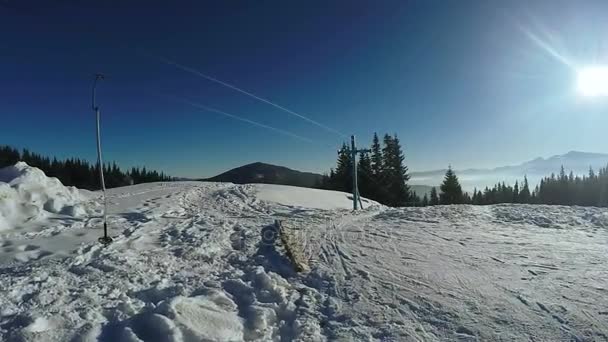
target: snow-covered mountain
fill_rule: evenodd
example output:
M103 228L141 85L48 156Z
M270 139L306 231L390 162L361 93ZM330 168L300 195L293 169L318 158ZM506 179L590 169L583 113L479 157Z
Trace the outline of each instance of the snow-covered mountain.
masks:
M459 179L464 188L469 191L476 187L480 190L486 186L490 187L499 182L504 181L509 184L513 184L516 180L521 181L526 174L531 186L536 185L542 177L548 176L552 173L558 174L562 164L567 172L572 171L576 175L581 175L588 174L590 166L597 171L597 169L608 166L608 154L571 151L565 154L553 156L545 159L541 157L516 165L498 167L491 169L476 169L456 170ZM413 172L411 174L410 184L419 185L437 185L441 183L447 169L445 169L431 171Z
M366 200L364 210L352 212L349 193L266 184L241 185L207 182L150 183L108 190L109 228L115 242L105 247L96 241L101 234L101 194L66 188L22 163L8 172L0 171L0 210L18 210L19 219L9 219L0 233L0 341L331 341L499 341L597 341L606 340L608 296L607 252L608 210L599 208L516 205L476 206L463 205L391 209ZM274 219L281 219L302 247L312 269L296 274L280 242L272 235ZM62 206L43 205L55 197ZM78 206L84 212L57 209ZM34 203L38 210L28 210L28 203Z

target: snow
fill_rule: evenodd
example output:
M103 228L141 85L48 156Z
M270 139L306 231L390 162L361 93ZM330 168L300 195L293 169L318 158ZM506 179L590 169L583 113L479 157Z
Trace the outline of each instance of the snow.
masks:
M87 215L80 204L81 198L77 188L63 186L58 179L48 177L40 170L29 166L23 162L19 162L15 165L0 169L0 231L19 227L26 222L44 217L46 213L64 214L76 217Z
M257 193L255 195L258 199L290 206L319 209L352 209L352 195L343 192L313 189L299 187L267 184L256 184ZM377 202L362 198L363 206L378 206Z
M105 247L95 240L101 235L101 194L77 191L69 205L80 205L87 215L75 217L50 211L29 221L16 221L0 232L0 341L324 341L328 340L413 341L477 340L600 341L608 340L608 275L605 266L608 261L608 210L599 208L516 205L476 206L465 205L394 209L371 203L363 210L353 213L346 193L280 186L193 182L144 184L108 190L110 232L115 242ZM296 274L280 245L272 239L262 240L275 219L281 219L303 244L306 255L310 257L311 272ZM65 198L55 182L42 178L35 169L20 165L22 173L39 176L21 180L21 186L43 196ZM14 196L3 206L28 204L19 196Z

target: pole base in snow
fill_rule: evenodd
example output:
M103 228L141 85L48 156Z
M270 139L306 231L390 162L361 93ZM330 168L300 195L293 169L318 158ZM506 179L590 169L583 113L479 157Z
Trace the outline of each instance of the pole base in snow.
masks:
M104 236L101 237L97 240L101 243L105 245L106 245L110 244L113 240L109 235L108 237L107 228L107 224L108 223L104 222Z
M97 240L101 243L105 245L107 245L113 242L113 240L112 238L108 236L103 236L105 237L101 237Z

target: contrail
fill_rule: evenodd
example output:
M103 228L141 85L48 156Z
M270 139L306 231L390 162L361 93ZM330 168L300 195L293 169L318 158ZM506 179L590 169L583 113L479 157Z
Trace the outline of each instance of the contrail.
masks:
M271 130L284 135L304 141L310 143L315 143L315 141L281 129L270 126L254 121L232 114L213 108L185 99L172 96L167 96L172 99L189 105L202 110L213 112L244 122L263 128Z
M556 40L554 36L545 29L543 27L533 15L526 15L530 18L531 26L536 26L537 30L547 38L545 39L542 38L517 20L511 17L506 17L511 20L517 29L518 29L532 42L543 51L556 60L570 68L573 69L577 66L555 47L551 45L551 42L555 43Z
M253 98L259 101L263 102L283 111L300 118L308 122L326 130L339 135L342 137L346 137L346 135L334 129L324 125L305 116L301 114L295 112L289 109L272 102L235 86L212 77L204 74L197 70L187 66L182 65L176 62L170 60L163 57L157 56L160 60L169 65L174 66L184 71L197 75L206 79L234 90Z
M530 31L529 31L522 27L519 27L522 31L528 38L552 57L569 67L574 67L574 64L567 59L564 55L560 53L553 47L547 42L542 39Z

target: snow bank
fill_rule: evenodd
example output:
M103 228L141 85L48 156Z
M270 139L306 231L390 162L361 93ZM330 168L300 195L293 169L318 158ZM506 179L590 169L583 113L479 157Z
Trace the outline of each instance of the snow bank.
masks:
M12 229L18 227L24 223L45 216L46 212L76 216L81 216L85 214L85 210L80 203L81 199L78 190L74 187L66 187L56 178L47 177L40 169L30 166L23 162L19 162L15 165L0 169L0 230Z
M305 188L292 186L265 184L256 184L257 193L256 197L261 200L285 205L318 209L352 209L352 194L343 192L317 189ZM375 205L379 203L364 198L361 198L364 207Z

